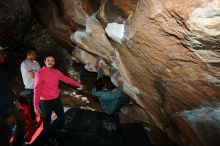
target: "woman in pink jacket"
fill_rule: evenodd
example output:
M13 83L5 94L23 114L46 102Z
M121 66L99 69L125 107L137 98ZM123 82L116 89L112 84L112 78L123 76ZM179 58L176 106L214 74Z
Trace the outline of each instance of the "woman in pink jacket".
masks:
M59 70L54 68L55 62L55 57L51 55L47 55L45 58L44 62L46 66L40 69L40 71L36 74L34 84L34 105L35 113L38 115L42 113L43 117L44 127L44 129L46 136L51 136L51 135L54 131L50 124L51 122L51 115L53 110L56 113L57 117L57 123L56 127L57 129L61 129L63 128L65 119L64 114L63 106L59 97L60 92L59 89L59 85L60 81L62 81L68 84L75 86L79 86L82 87L80 83L62 74Z

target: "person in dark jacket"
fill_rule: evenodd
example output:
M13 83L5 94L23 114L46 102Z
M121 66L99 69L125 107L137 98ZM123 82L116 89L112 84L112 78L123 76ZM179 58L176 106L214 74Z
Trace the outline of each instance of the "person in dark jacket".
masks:
M5 68L4 62L6 57L5 48L4 48L0 46L0 146L7 146L11 145L9 143L10 139L11 129L14 124L16 124L15 135L13 143L13 146L23 146L24 142L24 135L25 121L23 117L20 114L16 107L19 107L20 103L16 100L13 94L8 75Z

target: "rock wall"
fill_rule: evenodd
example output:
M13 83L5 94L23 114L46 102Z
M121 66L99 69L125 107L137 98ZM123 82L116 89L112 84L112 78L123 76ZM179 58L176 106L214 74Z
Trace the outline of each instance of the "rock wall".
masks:
M1 0L0 3L0 41L2 46L9 46L14 47L22 44L22 43L27 40L25 39L26 35L30 29L31 27L30 25L32 21L32 17L31 10L29 6L29 4L27 0Z
M175 142L179 145L192 146L212 146L220 145L219 135L220 128L218 123L220 122L219 106L220 90L220 0L187 0L183 1L177 0L128 0L124 1L120 0L37 0L33 1L29 0L29 2L33 11L52 37L61 44L72 48L74 57L84 63L86 68L91 71L96 71L96 65L98 60L103 60L110 71L110 75L114 84L117 85L117 79L122 77L126 80L124 91L130 95L142 108L143 112L144 122L159 128L171 138ZM132 110L124 110L129 114Z

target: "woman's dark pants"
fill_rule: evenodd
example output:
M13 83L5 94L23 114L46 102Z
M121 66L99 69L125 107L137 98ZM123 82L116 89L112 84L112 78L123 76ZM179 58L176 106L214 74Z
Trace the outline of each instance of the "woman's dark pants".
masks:
M63 106L60 100L60 98L56 98L58 99L48 100L41 100L40 102L41 110L43 118L44 132L47 138L48 138L55 135L53 134L56 134L56 130L58 129L62 129L64 126L65 119ZM57 116L56 122L55 124L54 122L52 127L51 121L51 117L53 110Z

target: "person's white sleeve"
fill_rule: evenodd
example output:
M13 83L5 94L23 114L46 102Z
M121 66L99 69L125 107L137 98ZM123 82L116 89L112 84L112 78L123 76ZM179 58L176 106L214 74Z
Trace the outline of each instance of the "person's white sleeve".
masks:
M36 60L37 71L41 70L40 69L40 66L38 62Z
M27 64L23 62L21 64L21 71L24 72L28 72L29 69Z

